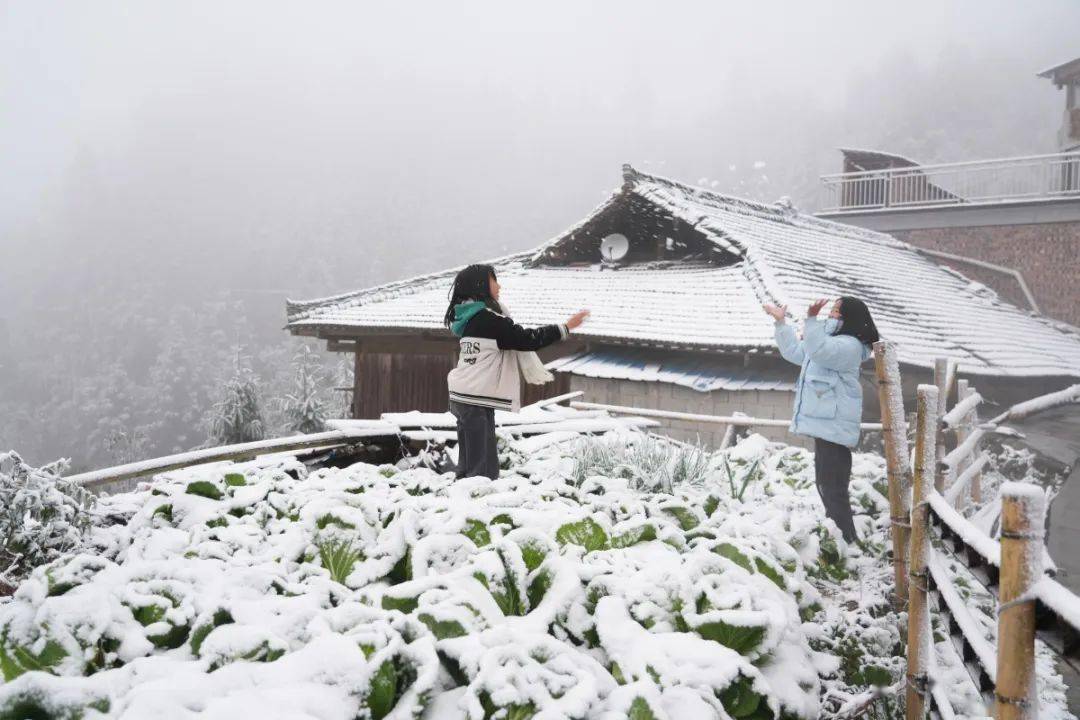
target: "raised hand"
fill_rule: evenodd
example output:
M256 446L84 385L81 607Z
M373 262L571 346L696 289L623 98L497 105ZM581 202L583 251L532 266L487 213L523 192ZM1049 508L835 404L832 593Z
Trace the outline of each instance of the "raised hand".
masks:
M783 305L765 304L763 306L764 311L769 315L777 322L783 322L784 320L787 308Z
M815 301L808 306L807 317L816 317L822 308L828 303L828 299L823 298Z
M576 313L567 320L565 324L568 330L572 330L580 326L590 314L589 310L585 309Z

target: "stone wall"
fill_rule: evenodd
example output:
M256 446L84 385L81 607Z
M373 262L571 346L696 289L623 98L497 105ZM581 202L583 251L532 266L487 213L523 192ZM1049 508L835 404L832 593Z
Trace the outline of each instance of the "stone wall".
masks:
M893 236L917 246L970 257L1018 270L1023 276L1043 314L1080 327L1080 240L1080 221L1023 225L964 227L952 227L889 231ZM1010 302L1025 309L1029 306L1015 279L1004 274L963 263L934 258L967 276L992 288Z

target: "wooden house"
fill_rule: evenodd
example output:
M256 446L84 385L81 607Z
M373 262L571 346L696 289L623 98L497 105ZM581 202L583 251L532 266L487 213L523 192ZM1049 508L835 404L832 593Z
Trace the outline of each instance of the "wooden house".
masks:
M934 356L949 356L984 392L1031 397L1033 388L1056 389L1080 378L1080 331L1005 302L986 287L934 262L911 246L888 235L803 214L786 203L766 204L742 200L624 167L622 187L580 222L539 247L494 260L506 303L516 320L527 325L559 322L583 306L594 314L572 338L542 355L558 378L546 388L531 388L525 402L579 388L590 401L723 415L738 411L758 417L789 418L797 369L778 357L771 320L760 309L763 302L786 304L796 322L813 298L856 295L868 302L884 335L897 341L906 379L926 380ZM385 411L446 409L446 372L455 364L456 341L441 325L456 268L325 299L287 302L287 327L293 334L325 339L330 350L355 353L354 417L375 417ZM676 437L713 442L723 427L678 422L665 426ZM869 362L865 394L870 408L877 407Z

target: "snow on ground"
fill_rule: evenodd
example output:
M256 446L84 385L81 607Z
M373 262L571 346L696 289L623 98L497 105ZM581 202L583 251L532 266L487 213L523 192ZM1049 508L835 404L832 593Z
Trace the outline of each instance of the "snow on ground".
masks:
M902 675L900 624L888 601L891 570L884 559L887 525L883 459L856 454L852 490L864 543L845 549L823 517L809 453L752 436L716 454L668 453L642 473L658 443L639 432L620 431L592 441L566 434L507 453L504 478L455 480L427 469L367 465L311 470L294 459L177 471L99 503L99 517L127 517L127 523L95 527L89 547L36 570L0 608L0 717L119 718L401 719L576 718L807 720L847 704L870 686L892 686ZM887 693L873 714L897 717L897 701Z

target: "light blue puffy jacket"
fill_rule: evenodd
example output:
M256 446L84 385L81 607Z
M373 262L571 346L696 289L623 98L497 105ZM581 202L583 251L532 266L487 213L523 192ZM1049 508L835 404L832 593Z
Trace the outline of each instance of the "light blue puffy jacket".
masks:
M824 319L806 318L803 341L798 339L793 328L786 323L776 323L775 338L781 354L787 360L801 367L796 392L792 422L790 428L792 433L819 438L853 448L858 444L862 411L862 390L860 382L860 365L871 356L870 348L854 337L846 335L833 336L826 333Z

